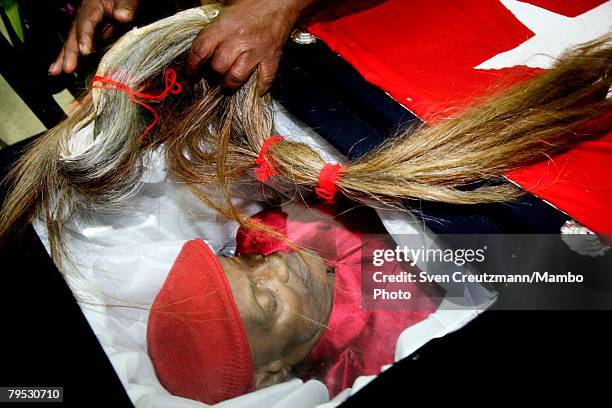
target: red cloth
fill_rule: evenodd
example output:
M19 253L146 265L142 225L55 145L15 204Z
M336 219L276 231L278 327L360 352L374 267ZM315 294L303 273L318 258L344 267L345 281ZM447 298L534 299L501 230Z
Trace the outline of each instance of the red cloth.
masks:
M377 215L371 211L358 211L349 213L347 217L335 217L298 205L260 212L255 218L285 233L290 241L316 252L335 270L333 307L325 332L298 370L298 376L305 379L320 378L325 382L332 396L351 385L358 376L378 374L382 366L393 363L397 339L402 331L422 320L435 310L437 305L433 298L434 292L413 284L374 284L371 274L376 271L387 273L397 272L401 269L418 273L417 269L393 262L386 263L381 267L361 267L372 263L368 256L375 249L387 249L395 245L380 236L365 235L383 231L368 228L369 221ZM241 229L237 236L237 253L266 253L289 250L285 244L273 238L265 238L259 233L249 233ZM388 304L393 310L374 309L376 302L370 298L374 288L398 289L393 285L398 285L405 290L409 289L413 296L410 301L399 304Z
M348 2L342 2L319 13L307 24L307 28L359 71L366 80L383 89L397 101L428 123L439 121L447 115L464 109L497 84L509 85L537 75L542 70L519 66L497 70L473 69L495 55L513 49L534 35L500 1L484 0L389 0L383 1L355 0ZM612 205L611 150L609 137L596 142L585 142L571 152L555 158L555 164L543 163L510 173L509 178L536 195L551 203L597 233L611 233ZM526 0L531 4L568 17L575 17L603 4L606 0Z
M507 176L522 187L572 216L579 223L600 234L612 234L612 166L610 162L612 158L612 132L599 139L584 142L568 152L554 156L552 160L540 163L511 172Z

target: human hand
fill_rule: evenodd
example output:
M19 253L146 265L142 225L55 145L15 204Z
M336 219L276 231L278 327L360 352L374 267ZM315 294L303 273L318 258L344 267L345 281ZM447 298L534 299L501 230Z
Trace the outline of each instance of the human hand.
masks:
M120 23L126 23L132 21L138 6L139 0L83 0L80 7L77 11L76 16L63 47L55 61L51 65L49 69L49 75L58 75L62 73L70 73L74 72L78 64L78 57L87 55L93 51L93 40L96 30L102 21L104 17L108 17Z
M315 0L233 0L221 11L218 18L202 30L195 39L188 56L187 67L189 73L196 74L203 65L208 62L211 68L223 77L223 86L234 89L242 85L250 76L255 69L259 67L258 78L260 91L265 93L274 80L284 44L291 30L305 8L315 2Z

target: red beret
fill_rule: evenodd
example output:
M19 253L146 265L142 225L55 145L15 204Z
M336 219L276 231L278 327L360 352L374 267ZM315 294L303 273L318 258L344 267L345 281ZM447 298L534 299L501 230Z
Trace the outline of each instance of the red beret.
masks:
M194 239L184 245L152 306L148 321L147 334L148 353L152 361L158 378L164 387L172 394L212 404L253 391L255 387L253 363L245 330L228 281L220 264L211 249L200 239Z

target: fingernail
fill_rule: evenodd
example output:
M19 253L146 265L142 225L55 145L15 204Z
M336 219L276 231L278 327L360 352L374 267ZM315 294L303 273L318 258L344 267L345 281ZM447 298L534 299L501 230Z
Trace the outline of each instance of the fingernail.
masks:
M53 71L55 66L55 63L52 63L49 68L48 70L48 74L52 74Z
M88 53L88 51L85 45L81 43L78 44L79 51L81 55L87 55Z
M123 8L119 8L115 10L115 16L118 17L125 19L131 19L132 17L132 11L129 9Z

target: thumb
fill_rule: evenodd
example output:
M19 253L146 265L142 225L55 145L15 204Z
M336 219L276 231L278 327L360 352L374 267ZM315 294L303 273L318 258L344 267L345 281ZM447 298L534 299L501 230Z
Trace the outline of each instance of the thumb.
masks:
M135 15L136 10L138 6L139 0L116 0L113 9L113 17L118 21L122 23L126 23L132 21Z

